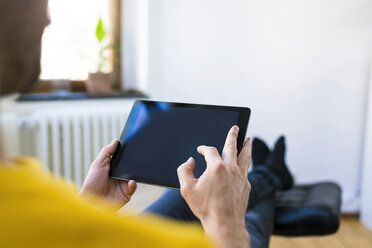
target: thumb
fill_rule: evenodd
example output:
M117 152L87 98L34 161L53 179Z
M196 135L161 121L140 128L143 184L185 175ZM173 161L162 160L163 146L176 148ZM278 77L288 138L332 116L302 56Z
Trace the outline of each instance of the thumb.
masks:
M118 180L123 193L126 198L126 203L129 202L129 201L134 193L135 193L137 186L136 182L133 180L128 181L128 182L120 180Z
M105 165L110 162L111 158L115 151L118 145L118 140L113 140L110 145L107 146L102 149L93 163L94 164L100 167Z
M124 192L125 192L126 195L130 197L131 196L135 193L137 186L136 182L133 180L129 180L131 181L127 182L127 187L126 187ZM125 181L121 181L121 182L125 182L126 183Z
M191 156L187 161L178 167L177 172L180 184L181 189L183 189L191 187L196 181L197 180L194 175L193 172L195 168L195 161Z

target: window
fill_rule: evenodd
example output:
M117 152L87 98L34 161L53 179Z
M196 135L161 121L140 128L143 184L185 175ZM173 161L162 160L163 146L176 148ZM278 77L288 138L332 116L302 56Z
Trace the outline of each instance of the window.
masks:
M96 72L99 64L99 57L100 45L96 38L95 34L98 21L101 17L110 40L105 43L120 44L120 0L49 0L51 23L46 29L44 33L42 42L41 75L41 80L74 80L82 81L86 80L89 72ZM114 81L119 79L120 71L120 52L114 50L109 69L106 70L114 71ZM116 64L112 62L119 60Z

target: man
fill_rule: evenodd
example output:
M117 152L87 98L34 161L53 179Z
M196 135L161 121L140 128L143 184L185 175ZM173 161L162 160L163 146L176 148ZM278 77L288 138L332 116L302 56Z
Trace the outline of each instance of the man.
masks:
M261 148L259 154L265 157L265 165L257 166L249 177L253 185L251 205L255 207L246 212L251 186L247 179L247 175L251 156L251 142L249 138L238 156L236 145L239 129L234 125L227 135L225 146L221 156L214 147L200 146L196 149L207 160L207 169L201 177L196 179L192 173L196 163L192 157L178 168L182 197L178 191L169 191L146 211L151 213L176 218L188 215L183 219L200 221L203 231L198 224L192 225L178 223L148 215L133 217L117 217L114 210L128 202L135 191L137 184L133 181L125 182L108 178L110 159L117 146L116 140L102 150L91 166L79 196L73 187L45 173L35 160L22 158L9 158L1 151L0 156L0 247L142 247L251 247L267 247L273 224L273 195L276 190L283 188L284 148L284 140L278 141L273 153ZM0 96L23 91L31 87L37 80L40 70L41 37L44 29L49 23L47 0L0 0ZM177 204L172 207L169 202Z

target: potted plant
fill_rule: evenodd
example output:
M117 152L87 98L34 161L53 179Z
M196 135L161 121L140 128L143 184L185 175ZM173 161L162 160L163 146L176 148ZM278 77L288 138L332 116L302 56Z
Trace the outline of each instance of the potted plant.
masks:
M107 72L107 70L109 59L109 50L115 47L110 44L106 45L105 46L105 42L107 37L107 33L105 28L103 24L102 18L100 18L97 25L95 34L96 38L100 45L99 58L97 70L96 72L88 74L88 78L86 82L86 86L88 93L93 94L107 94L111 93L112 89L112 73Z

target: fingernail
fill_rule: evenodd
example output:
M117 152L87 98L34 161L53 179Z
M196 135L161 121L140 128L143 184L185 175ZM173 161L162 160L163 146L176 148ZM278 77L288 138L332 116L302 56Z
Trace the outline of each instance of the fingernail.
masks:
M235 124L234 129L237 131L239 131L239 127L236 125Z

